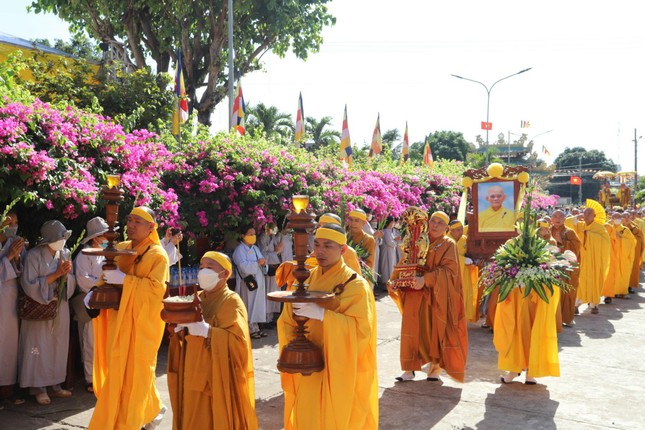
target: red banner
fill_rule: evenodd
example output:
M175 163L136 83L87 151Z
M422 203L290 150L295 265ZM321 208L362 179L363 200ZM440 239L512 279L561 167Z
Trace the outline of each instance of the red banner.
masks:
M576 176L571 176L570 179L570 184L575 185L581 185L582 183L582 181L580 177Z
M492 130L492 124L493 123L489 122L482 121L481 124L481 129L484 130Z

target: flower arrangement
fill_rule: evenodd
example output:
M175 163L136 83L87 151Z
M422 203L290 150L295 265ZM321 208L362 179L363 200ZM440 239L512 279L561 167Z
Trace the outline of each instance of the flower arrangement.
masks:
M570 277L568 273L577 266L575 254L570 251L560 253L559 249L538 236L538 227L536 221L536 214L531 208L532 190L529 191L523 218L517 225L519 235L510 239L499 248L492 257L493 261L483 268L479 281L479 286L484 286L484 295L489 295L495 288L499 288L499 302L503 302L514 288L521 288L526 298L533 290L541 299L548 303L554 287L558 287L565 290L569 288L568 281Z

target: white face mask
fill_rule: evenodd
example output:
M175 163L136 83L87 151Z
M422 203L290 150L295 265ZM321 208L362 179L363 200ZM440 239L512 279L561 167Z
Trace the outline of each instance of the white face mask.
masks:
M57 241L49 244L47 245L54 251L60 251L63 249L66 242L66 240L65 239L61 239Z
M272 235L276 235L278 233L278 229L276 228L274 228L270 230L270 232Z
M215 272L211 269L206 268L204 269L200 269L198 273L198 281L201 288L206 291L211 291L220 281L222 279L220 273Z
M613 223L616 225L620 225L622 224L622 220L619 218L617 219L613 219Z
M3 232L6 238L12 238L16 236L18 228L18 226L7 226Z

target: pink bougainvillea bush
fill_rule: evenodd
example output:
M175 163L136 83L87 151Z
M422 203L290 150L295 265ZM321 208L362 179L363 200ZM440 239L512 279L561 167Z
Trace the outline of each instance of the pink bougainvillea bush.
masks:
M58 109L37 100L33 104L7 103L0 108L0 202L7 202L16 197L22 196L24 210L21 225L27 225L32 232L46 219L59 219L80 232L88 219L99 214L103 215L102 204L98 199L101 186L106 185L106 175L113 173L122 174L121 185L126 195L124 209L130 209L134 203L151 205L160 211L160 217L171 223L179 221L178 211L179 203L173 190L164 186L161 180L162 173L175 169L174 164L170 162L172 155L154 134L142 129L126 134L121 127L105 118L70 107Z
M436 163L435 170L380 160L372 165L355 165L353 169L344 168L336 159L319 159L303 149L278 145L264 139L221 133L212 136L202 130L197 136L183 135L181 147L170 135L160 136L143 129L128 133L109 119L71 107L56 108L37 100L31 104L6 101L0 103L0 208L19 195L23 198L19 208L22 230L34 239L42 222L48 219L59 219L78 234L91 217L105 215L100 193L108 174L119 174L126 197L119 211L122 219L134 205L148 205L158 212L160 225L181 228L191 235L207 236L220 235L248 225L258 228L270 221L282 223L289 210L291 195L309 194L311 207L316 213L334 212L342 216L355 207L370 208L379 222L389 215L398 216L409 206L414 205L432 211L439 209L449 213L457 213L461 192L461 174L465 168L462 164L448 161ZM543 196L532 200L542 206L551 205L553 197Z

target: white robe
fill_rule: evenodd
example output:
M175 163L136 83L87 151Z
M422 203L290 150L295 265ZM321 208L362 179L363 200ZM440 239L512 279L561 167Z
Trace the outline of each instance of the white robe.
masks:
M175 265L182 257L178 250L177 246L170 240L167 243L165 238L161 240L161 244L168 256L169 266Z
M276 250L279 243L280 236L263 234L259 236L258 245L261 252L267 260L267 265L276 264L280 264L280 258ZM267 298L266 306L267 320L271 321L273 317L271 314L280 312L280 307L281 303L279 302L269 301ZM266 291L268 293L278 291L278 287L276 281L275 276L264 275Z
M383 231L382 243L380 247L379 274L380 274L379 283L384 284L389 280L394 268L398 261L397 256L398 243L395 238L399 235L392 229L387 228L381 231Z
M87 293L91 288L97 284L102 275L102 266L105 260L104 256L93 256L84 254L80 251L75 260L75 275L77 284L79 288L83 293ZM92 382L93 369L94 341L93 326L92 322L83 322L77 321L84 371L85 379L88 384Z
M236 266L235 274L236 276L236 290L242 299L247 309L249 324L266 323L266 293L263 268L258 265L258 260L264 258L258 247L254 245L250 247L241 242L236 248L233 254L233 261ZM242 279L249 275L253 275L258 285L257 289L253 291L249 290Z
M6 255L14 239L9 238L3 247L0 243L0 357L0 386L12 385L17 382L18 370L19 319L17 314L18 284L18 280L20 273L14 262L10 262Z
M69 326L70 322L69 305L67 300L63 300L59 305L57 316L53 320L39 321L33 321L23 320L20 333L19 360L19 382L21 387L44 387L63 383L66 377L69 337ZM58 267L60 252L52 256L48 247L44 245L35 247L28 252L25 259L21 279L21 287L27 295L42 304L47 304L55 298L59 282L58 278L51 284L47 284L47 276L55 272ZM70 272L67 276L67 299L71 298L76 286L74 274Z
M292 261L294 257L293 248L293 239L291 233L283 233L281 236L281 240L283 244L283 249L281 255L281 262Z

